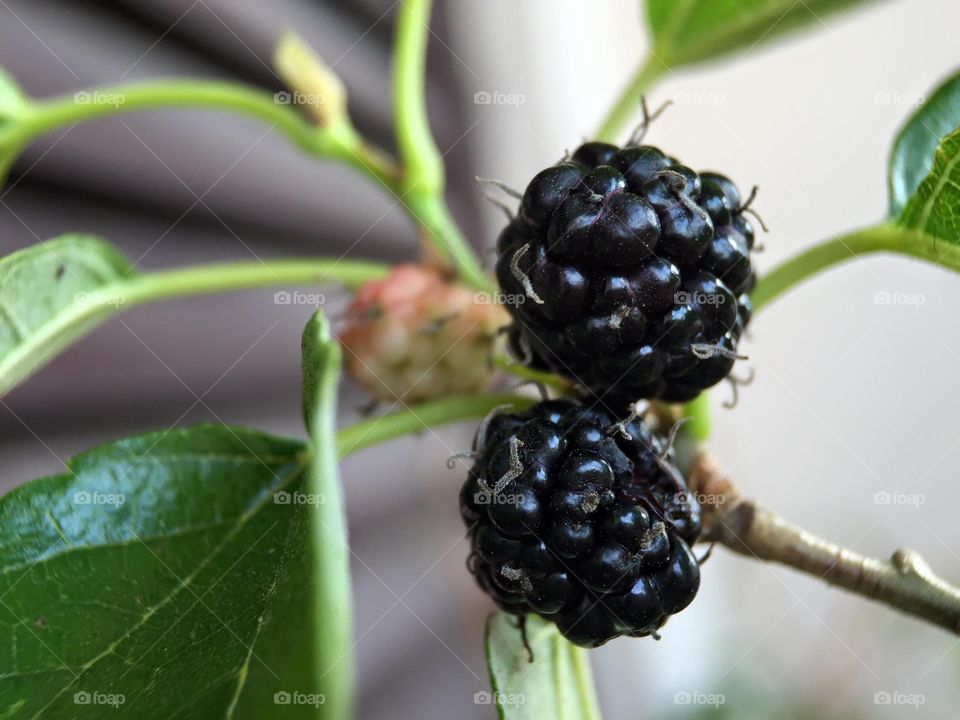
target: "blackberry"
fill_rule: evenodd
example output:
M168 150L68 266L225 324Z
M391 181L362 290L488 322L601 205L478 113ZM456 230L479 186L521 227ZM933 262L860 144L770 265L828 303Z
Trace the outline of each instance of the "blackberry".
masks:
M639 418L617 423L605 410L589 409L571 399L543 401L522 414L497 414L479 429L473 445L476 459L460 494L461 516L468 527L472 553L467 564L481 587L501 609L520 615L534 612L554 621L562 634L574 644L592 648L620 635L653 636L668 618L691 603L699 587L699 566L690 548L700 534L700 509L672 461L672 452Z
M744 216L744 201L733 182L719 173L696 173L651 145L620 147L591 141L579 147L570 159L537 173L523 193L518 216L503 230L498 241L497 275L502 291L525 299L508 307L515 320L508 337L514 353L536 368L551 370L580 382L597 395L627 402L646 397L678 402L689 400L727 376L734 363L737 345L752 312L748 294L756 283L750 258L755 230Z

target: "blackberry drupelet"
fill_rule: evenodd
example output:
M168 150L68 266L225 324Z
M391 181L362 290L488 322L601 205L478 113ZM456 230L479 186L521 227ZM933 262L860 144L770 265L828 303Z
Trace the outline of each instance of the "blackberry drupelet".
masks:
M700 508L688 493L681 475L672 462L672 451L638 418L619 423L604 411L585 407L572 399L541 402L524 413L495 415L481 427L473 444L476 460L460 493L461 514L469 530L472 551L468 565L483 590L504 610L519 615L535 612L555 622L562 634L575 644L592 648L620 635L641 636L655 634L671 615L688 606L699 588L699 565L690 548L700 533Z
M674 402L687 401L728 375L736 358L736 347L752 312L748 294L756 283L749 255L754 245L754 228L744 216L743 198L732 181L716 173L697 173L652 146L617 146L591 141L577 149L571 158L537 174L523 193L519 212L499 236L497 274L502 291L525 299L507 306L515 320L508 339L514 353L536 368L549 369L581 383L597 395L616 401L618 410L639 398L658 398Z

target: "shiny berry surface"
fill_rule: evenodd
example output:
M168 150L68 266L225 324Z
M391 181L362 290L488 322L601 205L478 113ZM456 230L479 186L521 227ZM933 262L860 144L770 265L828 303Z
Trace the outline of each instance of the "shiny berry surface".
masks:
M725 377L732 367L738 343L750 317L748 293L756 282L750 256L754 241L754 229L742 212L743 197L732 180L715 172L698 173L651 146L622 147L591 141L578 148L568 160L539 172L524 191L518 216L503 230L498 242L497 277L503 292L523 300L507 305L514 319L508 344L516 355L533 367L550 370L573 379L599 396L610 397L618 411L627 403L644 397L685 402Z
M460 506L472 548L468 566L481 587L501 609L517 614L537 613L553 621L570 642L593 648L621 635L649 636L692 601L699 587L699 567L690 547L700 534L700 512L663 442L639 419L616 426L617 419L602 410L590 409L573 400L556 400L537 404L524 413L496 415L479 430L473 447L477 458L461 491Z

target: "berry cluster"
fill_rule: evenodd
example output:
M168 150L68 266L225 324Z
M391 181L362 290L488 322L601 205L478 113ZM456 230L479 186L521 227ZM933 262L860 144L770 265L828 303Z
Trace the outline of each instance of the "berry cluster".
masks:
M699 566L690 548L700 533L700 510L672 462L672 452L637 418L618 423L604 411L587 408L572 399L541 402L523 414L496 414L479 429L474 444L476 460L460 493L461 514L468 527L472 550L469 565L478 582L502 609L519 615L534 612L553 620L563 635L580 646L595 647L615 637L654 635L670 616L690 604L699 587Z
M534 366L573 378L599 396L608 396L621 407L640 398L658 398L673 402L687 401L728 375L736 358L737 344L751 315L748 293L756 282L749 255L754 243L754 230L743 214L743 199L733 182L718 173L697 173L651 146L617 146L591 141L577 149L571 159L539 172L523 193L519 215L503 230L498 242L497 278L504 293L522 296L527 301L509 306L515 322L509 334L513 352Z
M502 306L460 284L447 281L437 271L425 266L399 265L384 279L369 282L362 286L347 311L347 321L339 337L346 350L345 361L348 372L375 398L389 402L415 402L450 394L480 392L487 387L494 373L490 360L490 344L493 337L510 319Z

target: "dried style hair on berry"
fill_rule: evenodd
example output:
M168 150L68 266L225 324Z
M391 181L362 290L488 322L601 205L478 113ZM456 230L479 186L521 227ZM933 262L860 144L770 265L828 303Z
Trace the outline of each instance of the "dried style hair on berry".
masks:
M718 173L696 172L652 146L619 146L591 141L578 148L568 160L539 172L523 192L518 213L498 237L497 277L503 292L527 299L507 307L515 320L508 337L512 352L535 367L559 373L616 402L617 411L639 398L684 402L726 377L738 357L737 346L752 313L748 294L756 283L750 257L754 244L754 228L744 214L751 211L732 180Z
M478 583L500 608L521 616L534 612L553 621L568 640L583 647L596 647L615 637L656 635L669 617L689 605L699 589L699 565L690 548L700 534L700 508L673 462L672 450L635 415L620 420L601 410L587 408L572 399L542 401L523 413L496 413L480 426L471 452L475 460L460 494L461 515L470 532L471 552L468 564Z

